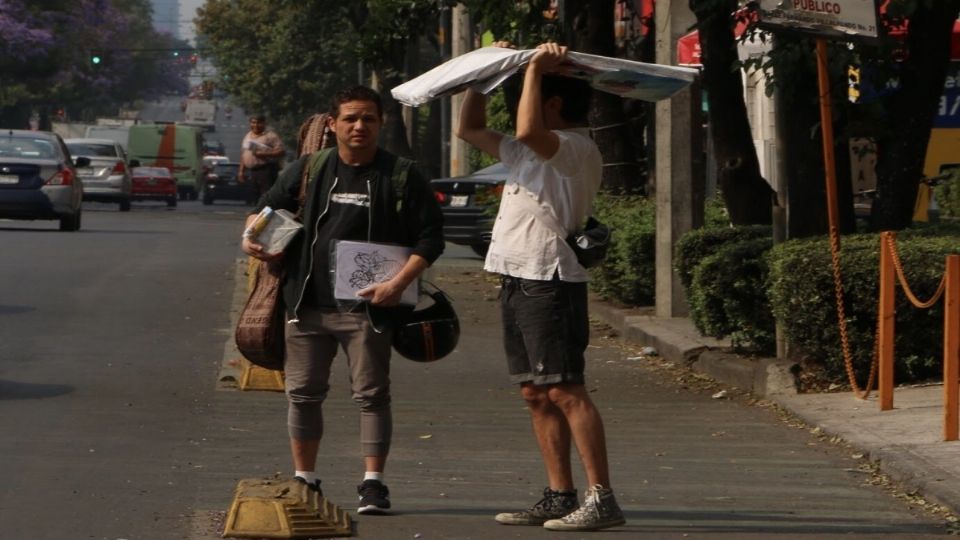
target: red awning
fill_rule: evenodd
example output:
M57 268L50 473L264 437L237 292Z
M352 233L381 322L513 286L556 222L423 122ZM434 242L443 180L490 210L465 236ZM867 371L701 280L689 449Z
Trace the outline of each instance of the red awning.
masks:
M677 46L678 64L682 66L702 66L701 57L702 50L698 31L694 30L678 38ZM748 20L744 17L739 17L735 29L735 37L738 38L744 33L751 21ZM744 44L738 44L738 49L744 48ZM748 48L754 48L752 44Z

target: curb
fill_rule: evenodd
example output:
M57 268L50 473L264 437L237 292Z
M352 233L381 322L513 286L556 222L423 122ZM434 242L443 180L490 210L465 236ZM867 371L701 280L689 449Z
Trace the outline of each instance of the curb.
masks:
M246 302L248 294L246 290L247 276L247 258L237 258L235 262L234 285L230 311L230 327L231 331L228 338L224 344L223 355L217 377L217 390L238 390L243 370L238 360L241 356L235 344L233 330L236 326L238 317Z
M591 314L614 328L623 340L635 344L654 348L659 356L676 363L681 363L727 385L750 391L759 396L795 395L797 391L793 363L769 357L748 357L728 352L730 341L701 336L689 319L684 317L664 318L653 316L651 308L619 308L591 296L589 309Z
M794 363L767 357L752 358L728 352L729 342L700 336L688 318L655 318L650 308L618 308L591 296L589 308L591 315L611 326L625 342L654 348L660 356L674 363L681 363L724 384L750 391L755 395L769 399L809 425L818 427L824 434L837 437L864 453L884 474L910 491L920 493L926 499L942 506L956 514L960 514L960 477L954 465L943 466L954 459L960 444L915 440L911 438L909 426L903 426L903 432L895 441L868 431L845 417L842 409L804 404L804 394L798 394Z

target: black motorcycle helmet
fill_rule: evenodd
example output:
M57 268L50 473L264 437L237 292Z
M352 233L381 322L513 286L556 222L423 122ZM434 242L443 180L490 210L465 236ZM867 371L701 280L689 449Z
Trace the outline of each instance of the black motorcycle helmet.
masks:
M394 328L393 347L401 355L416 362L431 362L447 356L457 345L460 333L458 318L447 296L442 291L438 291L426 294L432 298L433 303L422 309L415 310L407 314Z

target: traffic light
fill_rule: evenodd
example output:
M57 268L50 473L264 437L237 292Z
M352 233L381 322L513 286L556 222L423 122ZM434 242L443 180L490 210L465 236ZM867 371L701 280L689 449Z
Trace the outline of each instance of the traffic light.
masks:
M94 53L95 54L91 54L90 59L91 64L95 66L100 65L102 61L102 56L98 54Z
M859 103L861 96L861 75L860 66L856 64L850 64L847 71L848 79L848 100L853 103Z
M190 63L195 66L197 62L198 58L196 54L194 54L190 56Z

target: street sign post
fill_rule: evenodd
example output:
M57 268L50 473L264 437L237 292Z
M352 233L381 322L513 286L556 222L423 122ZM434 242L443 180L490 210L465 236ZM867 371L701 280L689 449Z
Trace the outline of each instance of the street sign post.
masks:
M835 158L834 152L831 98L827 65L826 39L876 38L878 25L877 10L874 0L759 0L760 25L774 32L781 31L799 32L816 36L817 40L816 46L821 120L829 226L831 236L837 234L839 217L837 205Z
M822 137L828 218L828 224L841 338L841 345L854 393L858 398L865 399L869 395L872 378L868 381L865 393L861 394L853 373L849 368L850 357L843 310L843 299L839 271L839 217L830 85L827 64L826 39L876 39L878 35L878 21L875 0L759 0L759 10L760 26L774 32L781 31L798 32L815 36Z
M877 10L875 0L759 0L759 15L762 26L775 27L830 37L848 38L854 36L873 38L878 38Z

